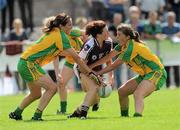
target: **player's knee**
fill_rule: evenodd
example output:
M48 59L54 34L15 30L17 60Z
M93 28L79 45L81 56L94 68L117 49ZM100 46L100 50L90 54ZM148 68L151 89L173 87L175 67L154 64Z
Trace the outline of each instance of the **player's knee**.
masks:
M61 85L59 86L60 90L65 90L66 88L66 86L65 85Z
M38 95L37 94L35 98L38 99L41 97L41 94Z
M33 100L34 98L35 100L40 98L41 97L41 93L35 93L37 94L33 94L32 96Z
M126 92L127 93L124 89L119 88L118 91L118 93L119 97L123 97L127 96Z
M142 92L138 91L135 91L133 94L134 98L137 99L143 98L143 96Z

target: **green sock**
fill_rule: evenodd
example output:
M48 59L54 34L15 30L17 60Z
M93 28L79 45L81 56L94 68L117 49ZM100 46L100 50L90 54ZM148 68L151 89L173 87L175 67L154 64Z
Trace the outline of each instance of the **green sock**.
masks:
M121 116L126 117L130 116L129 115L128 111L130 110L128 109L124 110L121 110Z
M142 114L135 112L134 115L134 117L142 117Z
M42 111L41 111L38 109L36 109L36 110L33 117L36 119L38 119L42 117Z
M66 112L67 105L67 101L61 101L60 104L61 112Z
M16 115L20 115L19 116L22 114L23 110L18 107L17 107L15 111L14 111Z

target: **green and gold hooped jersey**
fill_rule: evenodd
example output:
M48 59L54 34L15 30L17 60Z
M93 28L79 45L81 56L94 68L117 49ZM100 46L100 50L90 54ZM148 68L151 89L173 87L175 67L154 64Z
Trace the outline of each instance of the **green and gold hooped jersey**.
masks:
M78 29L72 29L72 30L69 36L67 37L69 38L71 47L74 48L77 53L80 51L83 44L83 42L80 37L81 35L81 31ZM66 61L71 64L74 64L74 61L72 57L70 56L66 56Z
M76 28L77 29L72 29L72 30L69 36L67 37L69 38L71 47L72 47L77 51L75 52L79 52L80 51L83 44L83 41L80 39L81 33L80 29Z
M64 31L63 31L58 28L54 28L51 32L45 34L39 39L31 46L21 55L21 58L30 61L35 62L41 66L42 66L50 62L64 50L70 48L71 48L71 46L68 38Z
M120 46L119 43L115 48L116 51L120 52L119 56L118 57L128 65L132 70L136 72L142 76L151 72L158 70L165 68L164 67L159 58L154 54L153 54L147 46L141 43L135 42L137 41L130 40L128 44L129 45L124 46Z

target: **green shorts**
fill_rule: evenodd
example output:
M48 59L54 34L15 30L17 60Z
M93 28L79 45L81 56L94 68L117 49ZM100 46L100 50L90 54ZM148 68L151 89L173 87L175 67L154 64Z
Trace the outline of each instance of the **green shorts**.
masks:
M17 70L18 68L18 71L23 79L27 82L30 82L38 80L39 78L46 74L46 73L41 67L39 64L26 60L22 59L20 59L18 63Z
M72 69L73 69L74 64L68 63L70 62L65 61L64 65Z
M135 77L135 81L136 80L138 84L143 80L148 80L152 81L155 85L156 86L156 90L159 90L163 85L166 81L167 75L166 71L164 70L166 69L161 69L163 70L155 71L151 72L143 76L138 75Z

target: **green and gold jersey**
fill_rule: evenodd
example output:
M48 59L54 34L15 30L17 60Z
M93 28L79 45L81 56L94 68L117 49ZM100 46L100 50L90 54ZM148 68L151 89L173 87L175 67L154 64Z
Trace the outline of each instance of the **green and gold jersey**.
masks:
M54 28L51 32L45 34L39 39L31 46L26 50L25 50L21 56L21 58L30 61L35 62L41 66L42 66L52 61L56 56L60 55L61 52L66 49L71 48L71 46L69 40L67 36L63 31L58 28Z
M120 52L119 56L118 57L128 65L132 70L136 72L142 76L151 72L158 70L165 68L164 67L159 58L154 54L153 54L147 46L141 43L136 42L132 40L130 40L128 44L124 46L120 46L119 43L115 48L116 51Z
M80 37L81 35L81 31L78 29L73 29L68 37L69 38L71 47L74 48L77 53L79 53L83 44L83 42ZM71 64L74 64L74 61L72 57L70 56L66 56L66 61Z

